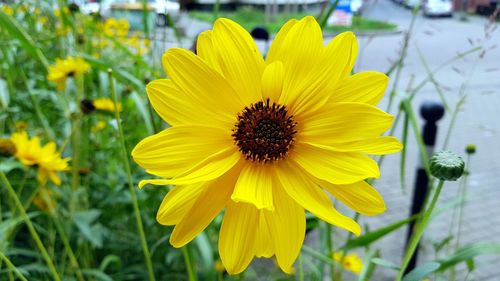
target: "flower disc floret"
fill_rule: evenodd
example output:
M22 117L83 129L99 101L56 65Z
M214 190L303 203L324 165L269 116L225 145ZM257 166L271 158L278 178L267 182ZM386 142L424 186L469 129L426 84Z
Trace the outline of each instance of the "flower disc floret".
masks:
M238 116L238 121L232 135L236 144L247 160L252 160L256 162L265 163L285 158L294 140L296 122L288 114L285 106L272 103L267 98L266 102L260 101L246 108Z

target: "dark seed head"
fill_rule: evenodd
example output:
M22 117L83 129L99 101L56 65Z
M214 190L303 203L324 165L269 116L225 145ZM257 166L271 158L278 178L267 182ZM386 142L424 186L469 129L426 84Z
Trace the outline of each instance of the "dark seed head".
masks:
M268 98L266 102L261 101L244 108L244 110L238 115L238 119L232 134L234 140L240 151L244 154L246 159L262 163L268 163L273 161L282 159L286 157L294 141L296 121L295 123L292 116L288 115L285 106L271 103Z

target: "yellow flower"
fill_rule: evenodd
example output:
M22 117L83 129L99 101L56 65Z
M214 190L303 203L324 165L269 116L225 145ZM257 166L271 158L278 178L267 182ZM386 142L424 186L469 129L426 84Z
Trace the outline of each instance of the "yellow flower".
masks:
M44 184L46 183L48 178L56 185L60 185L61 181L57 174L58 171L65 171L69 169L68 164L69 158L61 158L61 154L56 151L56 146L54 142L50 142L42 147L40 143L40 139L36 136L29 140L28 134L24 131L12 133L11 140L16 147L16 152L14 156L23 164L27 166L31 166L38 165L38 172L37 177L38 181Z
M101 111L105 111L113 113L115 112L115 104L111 99L107 98L100 98L93 100L92 103L95 109L96 110ZM122 111L122 107L121 103L118 103L117 106L118 111L120 112Z
M94 134L95 133L102 130L106 127L106 122L102 121L98 121L94 126L92 126L91 130Z
M55 82L57 86L57 89L61 91L65 89L66 79L69 77L80 75L85 73L89 71L90 65L82 59L77 57L76 58L72 57L69 57L63 60L57 59L54 65L49 66L49 73L47 79L52 82Z
M350 76L358 51L356 38L352 32L341 33L325 46L320 27L313 17L305 17L299 21L291 20L284 25L273 41L265 62L248 32L229 19L218 19L213 29L199 35L197 44L198 56L187 50L174 48L167 51L163 57L163 65L170 79L153 80L146 88L151 104L162 119L169 123L172 127L141 141L132 152L133 159L149 173L161 178L140 181L140 188L146 184L176 185L165 197L157 214L158 223L175 226L169 241L175 247L181 247L190 242L225 208L219 239L219 254L229 274L236 274L244 270L254 257L270 257L274 255L281 269L289 273L294 272L292 266L299 253L305 234L305 209L321 219L359 235L362 229L355 221L337 211L328 197L329 193L361 214L374 215L385 211L385 204L378 192L363 180L370 178L378 178L380 174L377 163L366 154L380 155L399 151L402 146L396 138L380 136L392 125L393 117L375 107L384 94L388 79L386 75L376 72L363 72Z
M342 252L335 252L333 255L334 260L338 263L342 263L342 266L347 270L359 275L361 272L363 265L362 261L357 254L353 253L354 254L349 254L344 257Z
M128 32L130 27L129 22L125 19L122 18L117 21L116 28L116 33L119 37L123 37L128 35Z
M117 25L117 20L114 18L109 18L104 22L103 29L104 33L109 36L113 36L116 35Z
M11 140L16 147L16 152L15 156L23 165L29 166L36 165L39 161L39 157L41 154L41 149L40 140L38 136L36 136L29 140L28 134L24 131L20 131L12 134L11 136Z
M57 17L61 17L62 15L62 13L67 14L71 13L70 12L68 7L64 7L63 9L59 8L54 10L54 15Z
M13 16L14 14L14 12L13 8L7 5L5 5L1 7L2 11L9 16Z

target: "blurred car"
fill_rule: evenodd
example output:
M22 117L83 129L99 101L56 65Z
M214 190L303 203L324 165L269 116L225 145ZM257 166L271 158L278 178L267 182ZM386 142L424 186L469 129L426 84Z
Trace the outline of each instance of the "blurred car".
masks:
M364 5L364 1L362 0L351 0L350 4L350 8L353 14L358 15L360 15L362 11Z
M453 4L451 0L425 0L423 3L422 9L424 16L430 17L433 16L446 16L451 17L453 14Z
M156 11L157 17L157 24L164 27L167 23L167 14L174 21L176 21L180 14L180 7L179 3L172 0L148 0L147 3L149 8L151 8ZM127 4L136 5L142 5L142 0L103 0L99 2L98 0L88 0L82 7L82 12L87 13L100 13L104 17L111 17L111 10L113 9L113 5L123 5Z

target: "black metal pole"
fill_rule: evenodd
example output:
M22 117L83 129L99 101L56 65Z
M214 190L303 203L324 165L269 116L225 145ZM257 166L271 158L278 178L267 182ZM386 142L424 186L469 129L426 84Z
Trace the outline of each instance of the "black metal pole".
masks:
M420 114L425 121L422 132L423 141L426 146L428 156L430 157L433 153L437 132L437 121L443 117L445 111L443 105L437 102L427 101L422 104L420 108ZM424 201L428 192L428 185L429 179L423 167L422 158L420 161L417 170L410 215L412 216L421 212L423 207ZM409 272L415 268L417 261L419 244L406 269L405 274ZM409 225L407 233L406 245L408 246L409 241L412 235L416 221L412 221Z

